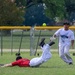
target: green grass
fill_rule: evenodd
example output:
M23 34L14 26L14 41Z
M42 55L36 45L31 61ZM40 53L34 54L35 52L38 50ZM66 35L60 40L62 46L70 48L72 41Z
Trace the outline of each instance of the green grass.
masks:
M23 67L17 67L19 66L13 67L9 67L1 68L0 66L0 75L75 75L75 64L71 65L69 65L64 62L59 58L58 53L56 53L52 52L53 55L51 59L45 63L41 65L41 66L37 68ZM4 53L3 56L0 56L0 63L9 63L15 60L15 54L14 52L12 56L10 53ZM30 59L36 56L30 56L29 52L24 52L20 54L24 57L26 57ZM71 55L72 59L73 58L74 63L75 62L75 58L73 55L72 57L72 52ZM40 54L41 56L41 51Z

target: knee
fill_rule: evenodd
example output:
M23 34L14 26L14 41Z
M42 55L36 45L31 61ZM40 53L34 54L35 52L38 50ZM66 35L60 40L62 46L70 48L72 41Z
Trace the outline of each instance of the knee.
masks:
M64 51L64 54L68 54L68 51Z

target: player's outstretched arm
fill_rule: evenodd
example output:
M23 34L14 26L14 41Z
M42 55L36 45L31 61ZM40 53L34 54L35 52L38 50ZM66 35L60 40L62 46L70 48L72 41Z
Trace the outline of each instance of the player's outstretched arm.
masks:
M9 64L5 64L2 66L0 67L12 67L12 64L10 62Z

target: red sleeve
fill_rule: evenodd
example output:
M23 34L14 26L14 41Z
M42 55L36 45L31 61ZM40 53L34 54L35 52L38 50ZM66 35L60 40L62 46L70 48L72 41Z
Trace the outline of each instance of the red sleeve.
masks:
M29 66L30 60L28 59L20 59L14 62L12 62L12 66L16 66L25 67L29 67L30 65Z
M12 66L14 66L18 65L18 62L16 61L14 62L12 62Z

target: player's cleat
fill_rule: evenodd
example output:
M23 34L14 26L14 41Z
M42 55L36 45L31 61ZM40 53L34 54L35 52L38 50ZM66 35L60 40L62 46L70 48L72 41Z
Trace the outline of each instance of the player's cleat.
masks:
M52 42L49 43L49 46L51 46L56 43L52 41Z
M73 65L72 61L71 63L70 61L69 65Z
M40 44L39 42L39 46L42 46L42 48L45 43L44 40L45 42L45 38L42 38Z

